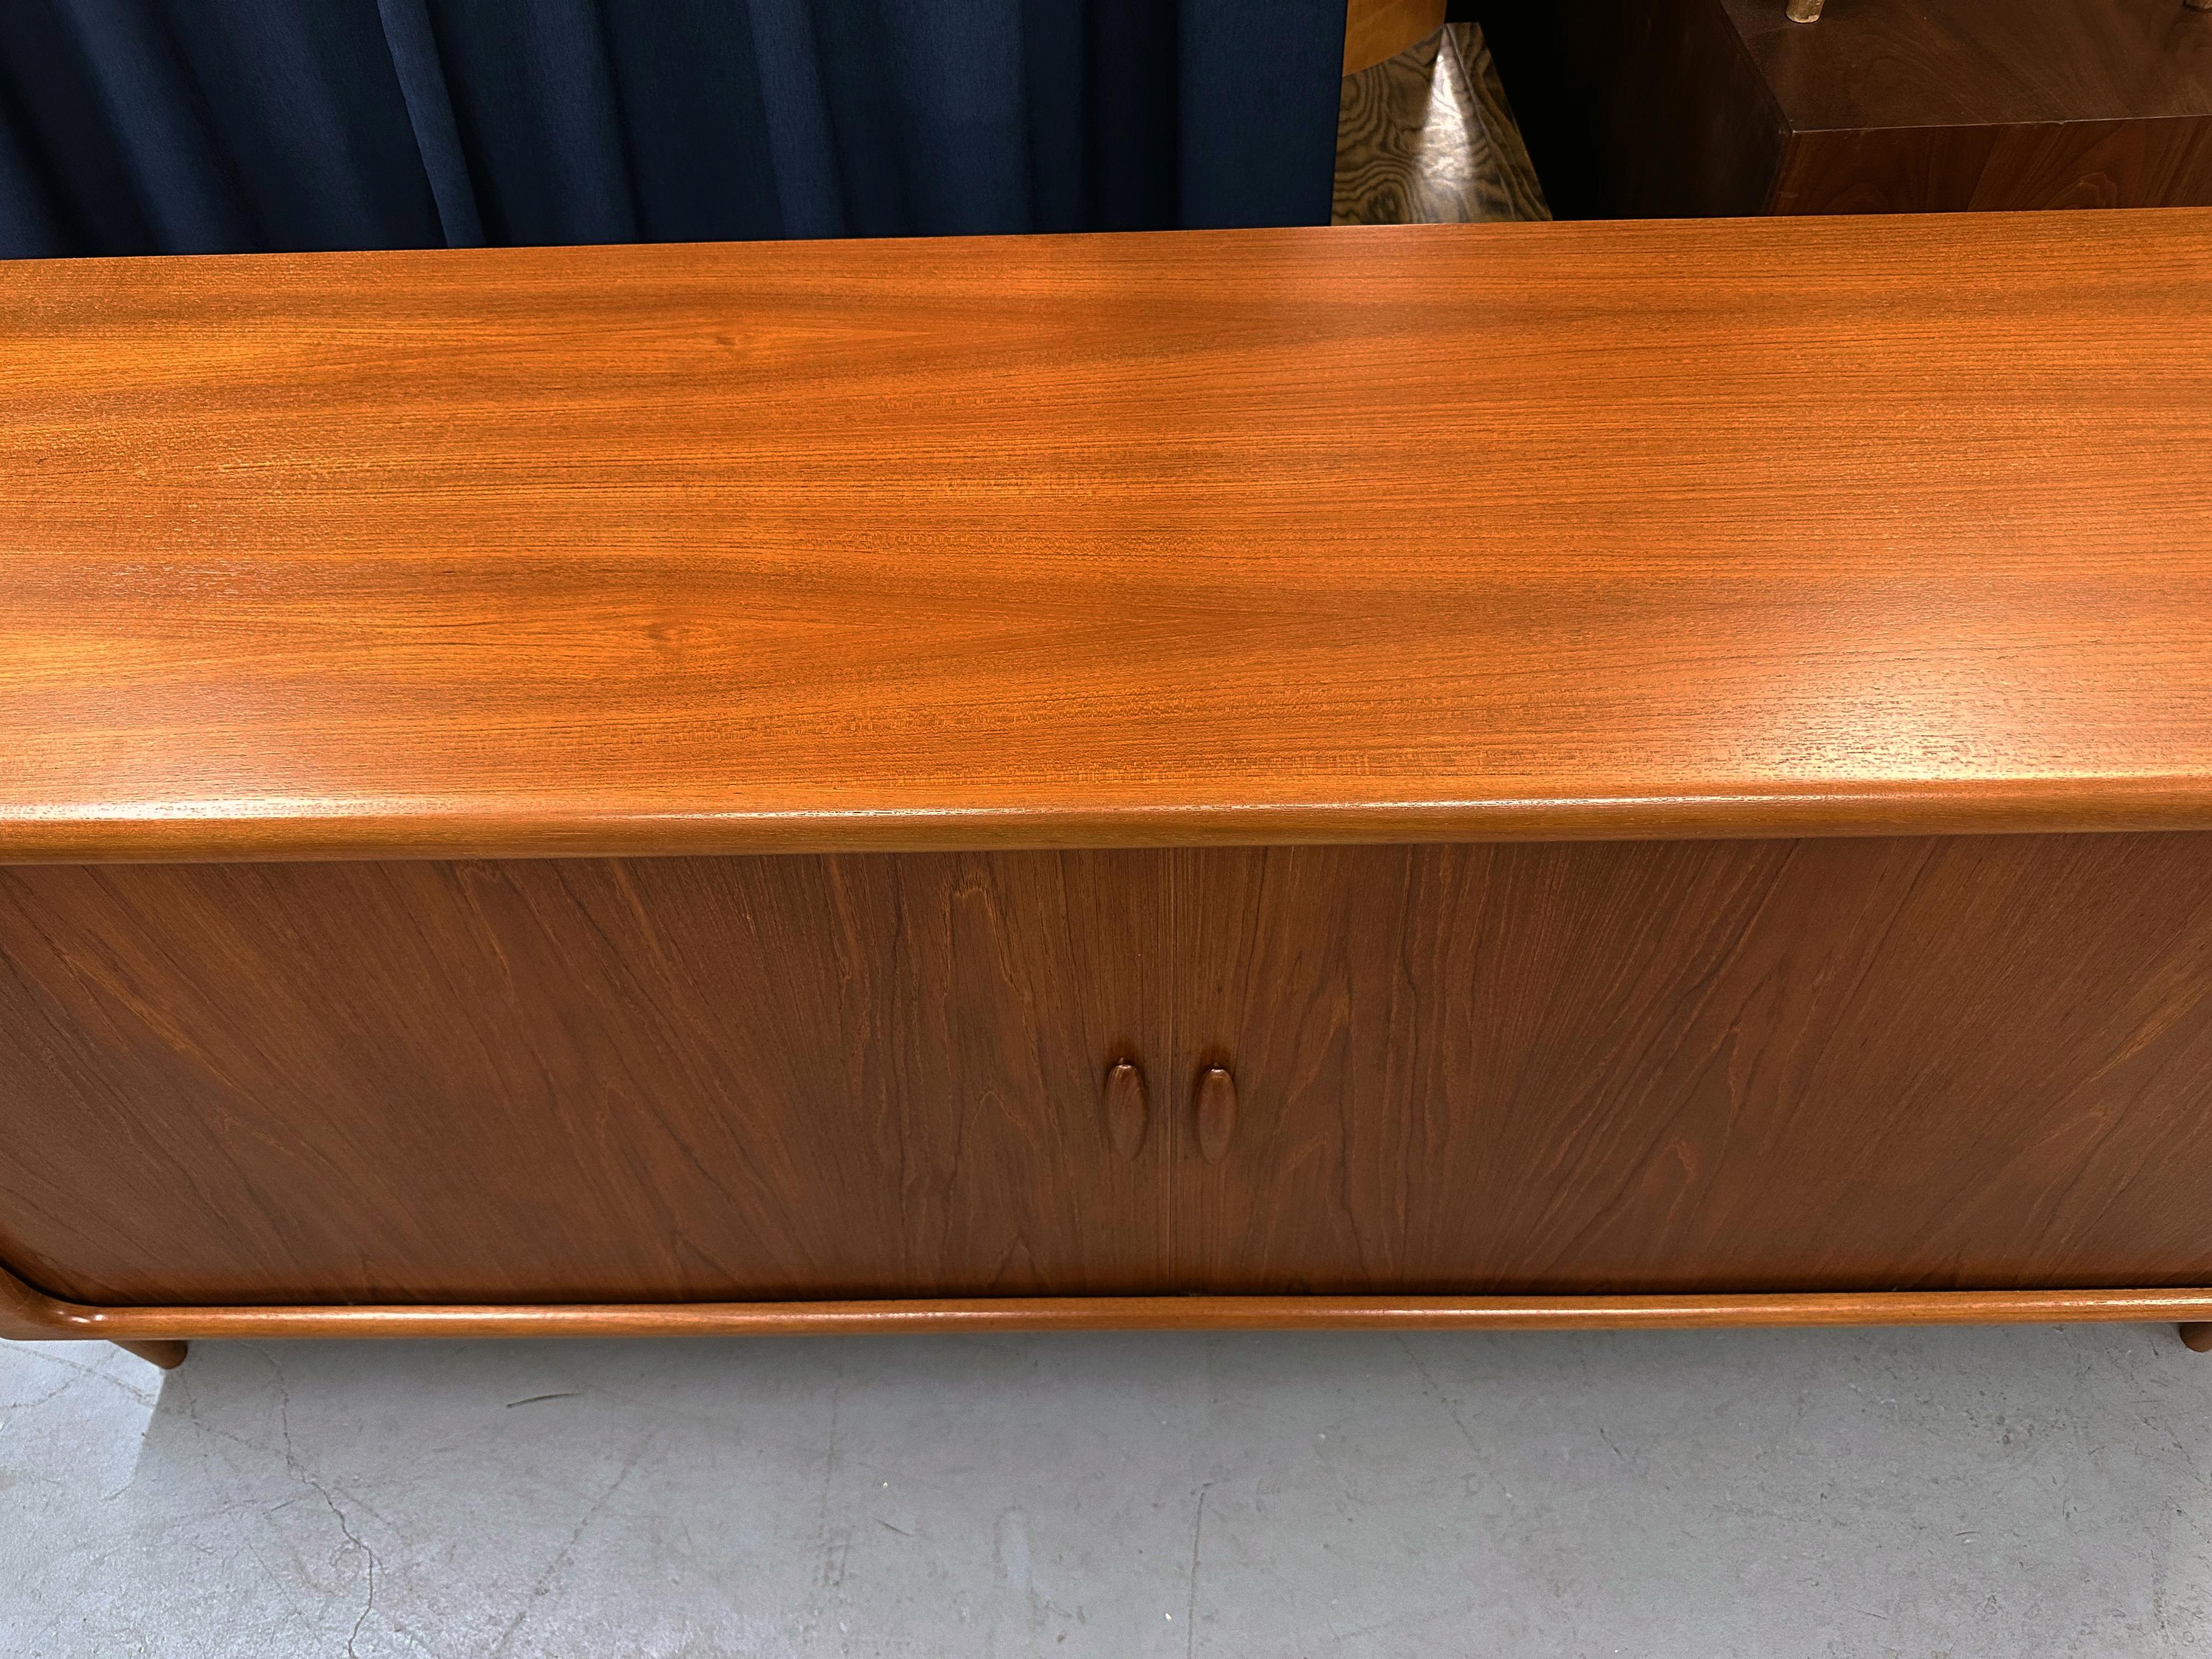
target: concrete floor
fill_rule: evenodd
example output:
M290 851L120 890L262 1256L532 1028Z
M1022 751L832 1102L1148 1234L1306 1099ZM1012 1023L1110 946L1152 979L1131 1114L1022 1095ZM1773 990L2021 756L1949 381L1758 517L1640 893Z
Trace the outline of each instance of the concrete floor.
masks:
M2201 1654L2212 1641L2212 1364L2182 1349L2169 1326L1961 1330L1463 1336L1138 1335L611 1343L204 1345L169 1375L99 1345L0 1346L0 1654L200 1656L1271 1655L1997 1656Z

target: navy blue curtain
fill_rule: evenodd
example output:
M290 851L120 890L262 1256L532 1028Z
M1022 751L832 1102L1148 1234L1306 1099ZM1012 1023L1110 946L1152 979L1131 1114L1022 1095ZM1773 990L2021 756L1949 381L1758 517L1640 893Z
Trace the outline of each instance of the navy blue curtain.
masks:
M1337 0L0 0L0 257L1009 232L1327 222L1345 9Z

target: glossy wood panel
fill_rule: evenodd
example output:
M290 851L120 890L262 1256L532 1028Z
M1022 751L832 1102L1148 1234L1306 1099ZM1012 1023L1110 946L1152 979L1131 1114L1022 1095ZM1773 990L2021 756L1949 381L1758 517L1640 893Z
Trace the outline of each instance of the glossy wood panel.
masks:
M701 1329L780 1328L765 1301L1103 1295L1545 1297L2181 1287L2212 1284L2200 1197L2212 1172L2212 836L2132 835L640 860L19 868L0 872L0 1258L46 1293L112 1305L278 1304L450 1304L399 1327L538 1322L567 1304L623 1328L682 1329L679 1306L726 1304ZM116 1327L131 1340L245 1330L201 1309L185 1324ZM23 1291L16 1325L69 1322Z
M2212 447L2212 213L1945 220L1353 228L971 240L438 252L10 264L0 281L0 860L691 853L744 849L2160 827L2212 822L2212 546L2199 457Z
M1269 1294L1905 1291L2212 1283L2212 836L1197 850L1176 854L1176 933L1185 978L1178 1071L1234 1066L1238 1118L1230 1155L1213 1164L1187 1152L1176 1169L1178 1280L1194 1292Z
M92 1303L686 1302L778 1297L1103 1292L1156 1287L1164 1228L1164 1135L1115 1144L1102 1092L1109 1060L1157 1066L1144 1030L1164 1000L1152 951L1164 922L1154 854L24 868L0 872L0 1259L45 1291Z

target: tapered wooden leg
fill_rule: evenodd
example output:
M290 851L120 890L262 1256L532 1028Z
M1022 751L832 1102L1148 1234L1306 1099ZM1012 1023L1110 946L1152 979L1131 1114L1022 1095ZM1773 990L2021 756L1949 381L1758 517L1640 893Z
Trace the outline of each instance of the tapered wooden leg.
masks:
M181 1340L117 1340L115 1346L165 1370L174 1369L182 1364L187 1356L189 1344Z
M2183 1342L2191 1350L2199 1352L2212 1352L2212 1322L2183 1322L2177 1328Z

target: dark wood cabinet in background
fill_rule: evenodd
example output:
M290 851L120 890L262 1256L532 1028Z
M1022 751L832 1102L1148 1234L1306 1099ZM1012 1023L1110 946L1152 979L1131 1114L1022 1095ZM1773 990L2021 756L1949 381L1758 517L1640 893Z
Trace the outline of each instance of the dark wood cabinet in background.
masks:
M1477 8L1551 204L1561 218L1854 213L2212 204L2212 15L2176 0L1829 0L1818 23L1789 21L1784 0L1491 0Z

